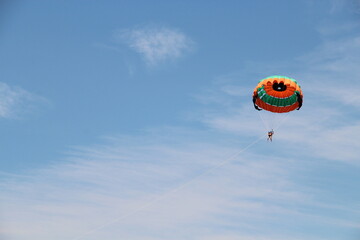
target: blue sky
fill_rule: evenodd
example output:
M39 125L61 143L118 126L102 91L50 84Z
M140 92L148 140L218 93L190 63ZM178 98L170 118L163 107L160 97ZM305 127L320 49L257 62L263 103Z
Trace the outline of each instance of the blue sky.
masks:
M358 92L360 85L360 1L340 0L318 1L154 1L40 1L5 1L1 3L0 46L0 238L8 240L112 239L153 240L157 239L258 240L360 239L360 192L358 188L360 164L360 99ZM275 74L296 78L304 91L304 104L302 109L289 114L275 115L254 111L251 100L252 91L260 79ZM272 127L276 128L273 143L266 142L266 131Z

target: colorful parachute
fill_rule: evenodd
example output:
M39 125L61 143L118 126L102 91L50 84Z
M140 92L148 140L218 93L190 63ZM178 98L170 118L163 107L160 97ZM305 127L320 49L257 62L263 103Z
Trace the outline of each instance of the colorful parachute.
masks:
M253 99L254 107L258 110L264 109L265 110L276 113L283 113L292 111L296 109L298 110L301 108L303 100L303 94L300 86L295 79L290 78L285 76L281 76L275 75L260 80L258 84L255 88L253 94Z

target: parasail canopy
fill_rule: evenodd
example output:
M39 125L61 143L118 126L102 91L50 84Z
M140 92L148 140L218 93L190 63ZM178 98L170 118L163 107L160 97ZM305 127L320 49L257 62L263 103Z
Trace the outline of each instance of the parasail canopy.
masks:
M300 86L295 79L284 76L274 75L260 80L258 84L255 88L253 94L253 99L254 107L258 110L264 109L265 110L276 113L284 113L292 111L296 109L298 110L301 108L303 100L303 94Z

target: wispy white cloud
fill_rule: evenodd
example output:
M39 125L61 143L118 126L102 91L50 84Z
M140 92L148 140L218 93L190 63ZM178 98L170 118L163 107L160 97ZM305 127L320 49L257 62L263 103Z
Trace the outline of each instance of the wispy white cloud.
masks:
M163 133L168 133L167 137L158 138L152 133L138 137L112 138L116 140L102 145L88 147L74 148L65 161L41 170L32 171L21 177L17 176L9 177L1 183L2 233L6 238L15 240L26 239L90 239L122 238L131 239L183 239L190 236L194 239L219 239L223 236L230 239L235 236L242 239L252 239L254 231L258 239L309 239L316 239L317 233L309 233L305 237L298 231L294 230L291 234L284 231L284 226L291 228L307 228L308 224L322 228L331 225L335 228L344 226L337 223L347 221L347 228L352 229L355 222L341 216L327 216L318 211L309 212L311 208L322 204L317 201L316 190L301 183L293 177L305 174L304 163L287 157L272 157L256 150L266 146L266 142L258 145L254 152L244 152L233 160L196 180L192 180L247 145L229 138L224 141L215 139L204 132L182 134L183 130L159 129ZM212 140L203 142L203 137ZM290 217L293 221L287 222ZM326 209L333 208L321 206Z
M21 116L26 113L33 111L36 104L34 103L42 102L46 101L44 99L29 92L19 87L14 87L0 81L0 118L17 118Z
M117 38L121 39L126 41L129 46L143 57L147 64L152 65L156 65L159 63L167 61L176 59L184 55L188 51L192 48L193 42L190 38L180 31L176 29L165 27L143 27L141 28L137 28L124 30L117 32Z

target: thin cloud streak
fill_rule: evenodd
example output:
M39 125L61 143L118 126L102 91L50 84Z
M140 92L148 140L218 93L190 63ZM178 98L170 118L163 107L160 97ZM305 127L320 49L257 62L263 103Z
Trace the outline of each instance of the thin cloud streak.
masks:
M321 212L314 212L309 215L306 210L320 204L316 199L316 189L308 188L292 178L305 172L301 163L295 159L279 157L271 157L251 151L245 152L236 159L173 193L171 191L217 164L229 155L225 153L238 151L239 146L220 143L198 142L194 134L190 143L188 137L179 137L174 131L168 138L155 141L152 135L120 139L103 145L74 149L67 160L45 169L30 172L23 178L15 176L1 184L1 200L4 235L14 240L27 239L75 239L90 231L84 239L99 239L121 237L131 239L182 239L190 235L197 239L225 235L249 236L247 232L257 232L260 238L274 238L282 233L282 229L268 227L269 222L279 222L294 227L291 223L286 223L289 218L297 219L294 224L306 226L305 222L310 222L318 226L327 225L329 217L322 216ZM147 206L149 202L170 191L167 196L154 204ZM334 227L341 219L331 216ZM216 225L219 230L209 233L209 229ZM176 144L169 144L169 139L177 139ZM128 216L120 221L112 222L122 216ZM266 141L255 149L262 148ZM172 235L174 231L178 232L177 236ZM311 222L315 215L316 222ZM98 231L90 232L98 227Z
M31 112L35 109L35 105L41 102L45 102L44 98L37 96L19 87L14 87L0 81L0 118L7 118L9 119L18 118L29 112Z

